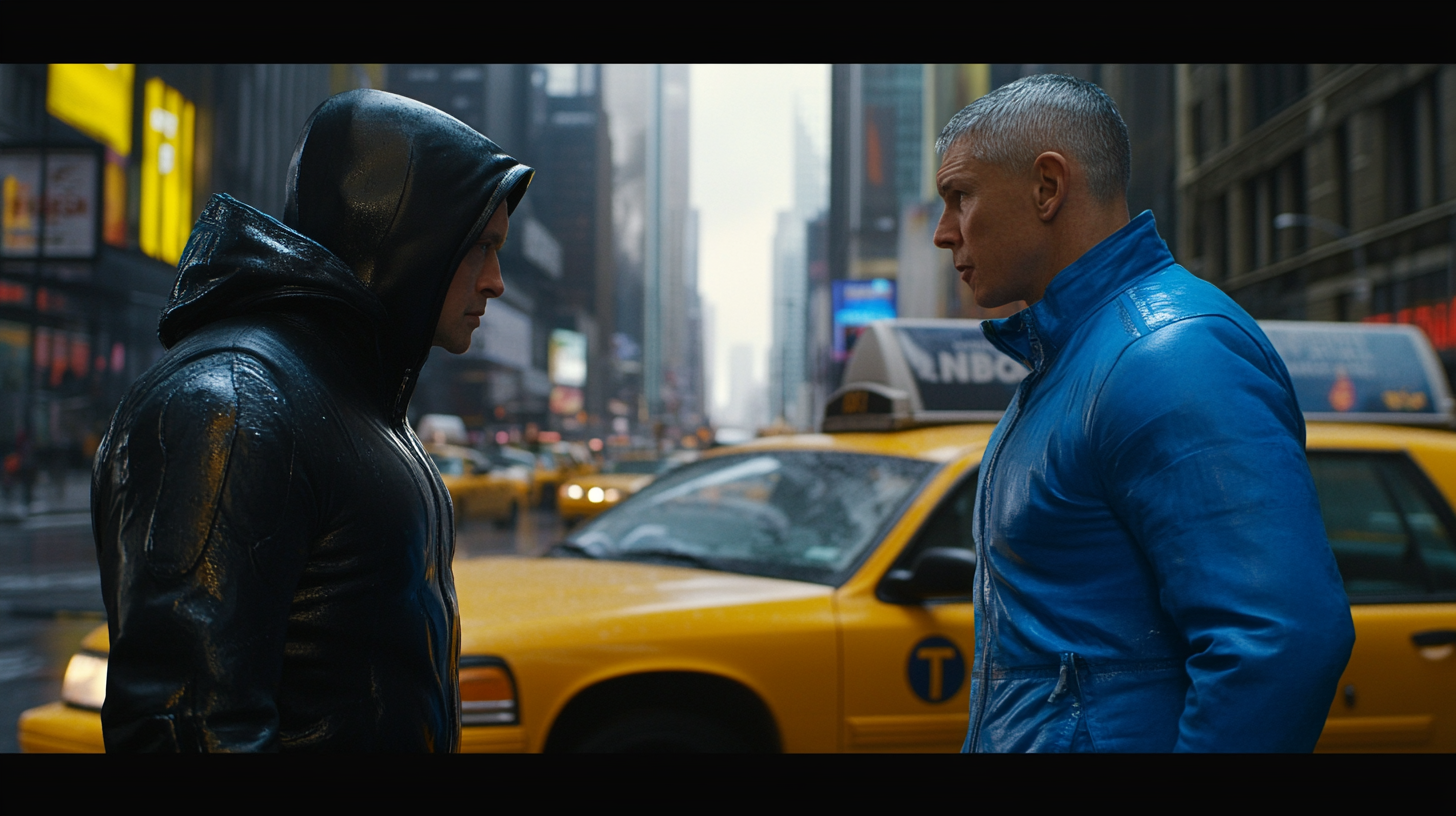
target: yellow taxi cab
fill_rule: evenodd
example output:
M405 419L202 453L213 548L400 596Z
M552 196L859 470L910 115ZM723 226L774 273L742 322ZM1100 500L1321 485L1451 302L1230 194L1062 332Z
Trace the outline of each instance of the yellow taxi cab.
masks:
M576 441L561 441L551 445L551 450L561 463L569 478L581 477L598 472L599 468L597 461L586 444Z
M514 526L521 510L530 507L531 489L530 476L523 468L494 465L479 451L461 446L426 443L425 448L437 468L450 495L457 524L476 519L488 519L503 529Z
M544 504L555 501L557 492L562 483L572 475L569 460L562 458L546 447L534 453L535 459L534 479L539 488L539 499Z
M568 524L595 517L650 484L665 464L658 460L627 460L609 463L598 473L569 479L560 486L557 497L558 515Z
M701 460L664 475L610 512L584 524L542 558L463 558L454 565L462 617L462 751L956 751L965 736L972 637L970 593L975 564L970 535L976 473L995 419L1015 391L1022 370L990 348L974 322L899 320L874 324L860 337L843 386L830 398L822 433L775 437L708 452ZM1268 324L1309 412L1309 454L1330 538L1353 605L1356 647L1331 708L1320 750L1456 751L1456 550L1453 546L1456 451L1448 389L1430 347L1415 330L1330 324ZM19 739L24 750L100 750L99 706L105 690L105 628L89 637L68 671L61 701L22 714Z
M488 450L487 459L495 466L505 468L514 468L523 475L529 485L529 507L540 506L542 499L542 484L537 480L538 463L536 455L522 449L510 446L501 445Z
M562 484L557 495L558 514L565 523L572 524L597 516L644 488L660 475L678 466L697 460L697 451L679 451L664 459L621 459L607 463L599 472L573 477Z

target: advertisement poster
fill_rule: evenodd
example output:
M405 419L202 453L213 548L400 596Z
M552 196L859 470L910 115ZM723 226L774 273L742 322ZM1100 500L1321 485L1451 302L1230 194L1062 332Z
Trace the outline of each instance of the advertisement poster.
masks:
M840 362L847 360L855 342L866 325L876 320L896 318L896 292L895 281L884 279L835 281L832 285L833 330L833 353L835 361Z
M1402 325L1350 324L1337 327L1266 320L1260 324L1284 362L1295 387L1298 403L1306 415L1374 414L1387 415L1387 422L1395 419L1394 415L1443 416L1444 376L1417 328Z
M548 365L551 382L557 385L579 388L586 384L587 374L587 344L585 334L563 329L556 329L551 332L548 349Z
M99 157L94 151L64 151L52 150L46 159L45 258L88 258L95 255L97 244L99 193ZM37 257L41 226L39 201L42 157L38 150L0 151L0 231L0 256L12 258Z

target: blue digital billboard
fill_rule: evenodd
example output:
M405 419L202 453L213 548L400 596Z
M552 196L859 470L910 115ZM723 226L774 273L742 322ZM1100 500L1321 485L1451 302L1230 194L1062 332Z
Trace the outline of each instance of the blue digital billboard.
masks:
M876 320L896 318L896 288L894 280L884 279L835 281L832 284L833 332L833 353L835 361L841 362L847 359L864 326Z

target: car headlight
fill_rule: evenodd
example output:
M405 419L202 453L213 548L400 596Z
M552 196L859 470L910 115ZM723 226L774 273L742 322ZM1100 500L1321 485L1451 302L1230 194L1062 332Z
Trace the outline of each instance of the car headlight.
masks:
M600 503L604 500L605 494L601 487L592 487L586 494L589 502L594 503Z
M582 487L578 484L572 483L562 487L561 491L564 496L572 500L580 500L584 494Z
M462 714L462 725L510 725L519 723L514 680L504 660L492 657L468 656L460 658L459 680Z
M107 656L86 652L78 652L71 659L64 676L61 696L64 702L77 707L99 711L105 701L108 661Z
M609 502L618 502L621 498L621 492L615 488L608 488L605 492L605 500Z

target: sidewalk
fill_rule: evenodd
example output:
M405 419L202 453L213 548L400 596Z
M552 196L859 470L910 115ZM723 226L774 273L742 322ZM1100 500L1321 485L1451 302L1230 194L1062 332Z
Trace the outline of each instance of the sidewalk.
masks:
M8 498L0 496L0 523L17 523L41 517L81 514L89 514L90 504L90 472L79 470L66 471L60 485L56 484L49 472L42 472L37 479L30 504L26 506L21 487L15 487Z

